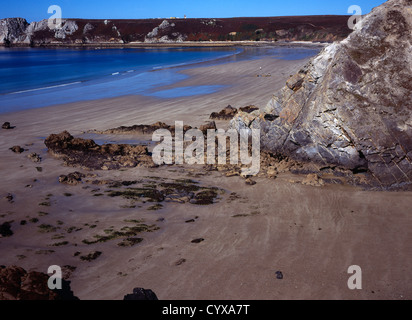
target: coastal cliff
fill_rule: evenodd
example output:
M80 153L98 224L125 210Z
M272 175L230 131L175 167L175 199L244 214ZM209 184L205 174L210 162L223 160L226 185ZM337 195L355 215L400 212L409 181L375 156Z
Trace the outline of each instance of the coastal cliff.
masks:
M180 19L176 18L166 19L120 20L97 20L63 19L61 28L53 30L49 28L47 20L29 23L24 18L9 18L0 20L0 45L13 46L79 45L119 45L149 43L182 43L188 41L221 41L225 42L240 41L316 41L327 42L341 40L348 36L352 30L347 27L348 16L298 16L292 17L238 18L210 19Z
M329 46L296 74L288 80L285 87L275 94L264 109L250 113L239 113L231 122L231 126L238 129L245 127L261 129L261 143L263 148L271 152L300 161L317 163L327 168L341 167L356 172L368 172L373 178L369 183L374 186L386 189L410 188L412 181L412 4L412 0L389 0L366 16L347 39Z

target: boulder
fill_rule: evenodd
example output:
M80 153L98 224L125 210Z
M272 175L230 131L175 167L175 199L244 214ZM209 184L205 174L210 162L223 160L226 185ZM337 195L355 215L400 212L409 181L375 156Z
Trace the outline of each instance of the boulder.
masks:
M213 120L230 120L235 116L238 111L235 107L234 109L231 105L228 105L228 106L219 112L214 112L210 115L210 119Z
M216 124L215 121L212 121L208 123L200 126L199 129L201 131L205 134L207 134L207 130L217 130Z
M134 288L132 294L128 294L124 296L123 300L158 300L157 296L156 295L152 290L148 289L138 288Z
M248 106L242 107L239 109L241 112L250 113L251 113L257 110L259 110L259 108L253 105Z
M10 123L11 122L4 122L2 126L2 129L8 130L9 129L13 129L13 128Z
M41 158L40 155L39 155L36 153L30 153L27 157L32 161L36 163L41 162Z
M382 189L412 188L412 13L410 0L389 0L364 17L361 23L357 23L354 32L344 40L330 45L287 81L286 86L277 92L262 111L250 114L240 113L231 121L231 128L255 128L261 130L261 145L263 150L299 161L316 163L324 167L336 167L346 169L356 173L364 172L370 187Z
M5 237L9 237L13 235L13 231L11 229L11 224L8 222L4 222L6 223L0 224L0 238Z
M0 300L78 300L78 298L74 296L70 288L70 281L62 280L62 290L52 290L48 288L48 283L49 275L39 272L34 271L28 272L21 267L13 266L8 267L4 266L0 266Z
M14 147L10 148L10 150L16 153L21 153L25 151L25 149L19 146L12 146Z

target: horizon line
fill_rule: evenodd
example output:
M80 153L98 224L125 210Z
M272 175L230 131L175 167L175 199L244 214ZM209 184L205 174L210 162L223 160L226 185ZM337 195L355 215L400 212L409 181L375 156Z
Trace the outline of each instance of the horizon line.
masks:
M231 19L254 18L278 18L309 17L350 17L354 14L320 14L318 15L314 14L312 15L293 15L271 16L245 16L223 17L185 17L187 18L181 17L167 17L145 18L72 18L74 17L66 18L62 17L62 20L161 20L159 19L174 20L209 19ZM6 17L4 18L0 18L0 20L9 19L19 19L17 18L23 19L27 21L31 21L23 17ZM49 18L45 18L40 20L33 20L30 22L37 22L50 19Z

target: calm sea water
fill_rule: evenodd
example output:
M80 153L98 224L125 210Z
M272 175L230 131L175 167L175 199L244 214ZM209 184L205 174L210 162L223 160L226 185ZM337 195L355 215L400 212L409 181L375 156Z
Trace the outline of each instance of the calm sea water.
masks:
M163 98L172 98L212 93L222 89L222 86L203 86L161 90L161 87L186 79L185 75L178 73L179 68L169 67L187 67L192 64L208 62L212 64L258 58L264 56L269 56L282 59L300 59L317 54L318 50L311 49L271 48L185 48L151 49L51 49L29 48L0 48L0 113L15 111L73 102L106 98L127 95L145 95Z

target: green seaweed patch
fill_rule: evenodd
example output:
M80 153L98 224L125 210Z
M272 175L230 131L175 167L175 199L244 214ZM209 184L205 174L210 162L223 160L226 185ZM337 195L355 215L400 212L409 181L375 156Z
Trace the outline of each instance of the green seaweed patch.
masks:
M65 238L65 236L61 234L56 234L52 236L51 239L53 240L57 240Z
M251 215L248 214L234 214L236 215L232 215L232 217L236 218L243 217L247 217Z
M133 226L126 226L117 231L113 229L105 229L104 231L106 235L96 235L92 236L97 240L89 240L85 239L81 241L87 245L99 243L103 243L120 238L131 238L141 233L146 232L151 232L155 231L160 228L155 225L148 225L141 223Z
M159 210L163 208L163 205L161 204L157 204L153 205L147 208L147 210L151 211L155 211Z
M54 250L47 250L41 249L43 250L39 250L35 251L35 254L42 254L47 255L51 254L55 252Z
M57 231L57 227L55 227L49 224L42 224L38 226L39 230L39 232L44 233L48 233Z
M218 194L217 190L213 188L214 189L209 189L201 191L195 195L193 199L190 202L190 203L198 205L209 205L214 204L215 197L216 199L218 195Z
M136 208L136 205L132 204L133 205L121 205L120 208L125 209L132 209Z
M38 214L40 216L45 216L49 214L49 213L41 211L39 211Z
M51 245L52 246L56 247L60 246L64 246L69 244L69 242L67 241L61 241L63 242L58 242Z
M136 238L130 237L125 239L119 243L117 245L121 247L131 247L142 242L143 240L143 238Z
M143 223L143 220L129 219L131 220L127 219L122 221L125 221L123 222L129 223L133 223L138 224Z
M109 190L105 192L107 192L109 197L122 197L126 199L130 199L137 200L144 198L144 199L148 199L149 202L162 202L165 198L163 193L160 191L156 189L150 188L127 188L127 189L119 191Z
M83 229L75 226L70 226L72 227L69 227L65 229L67 233L72 233L74 231L76 232L81 230Z
M135 180L133 181L115 181L109 184L108 187L111 188L119 188L125 186L129 186L134 185L140 182Z
M158 185L166 189L164 191L166 194L170 194L178 192L183 193L197 192L197 191L201 190L201 187L193 183L179 182L171 182L173 183L167 182L163 182ZM192 180L188 180L186 181L190 181Z
M247 217L259 215L261 213L258 211L254 211L249 214L236 214L231 217L237 218L240 217Z
M84 261L90 262L96 259L101 256L102 252L98 251L96 251L89 253L90 254L84 256L80 256L80 258L83 262Z
M70 193L64 193L63 195L66 197L70 197L74 195Z
M175 181L176 183L191 184L198 184L200 183L191 179L176 179Z
M47 206L47 207L51 206L51 203L49 201L46 201L39 203L39 206Z

